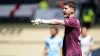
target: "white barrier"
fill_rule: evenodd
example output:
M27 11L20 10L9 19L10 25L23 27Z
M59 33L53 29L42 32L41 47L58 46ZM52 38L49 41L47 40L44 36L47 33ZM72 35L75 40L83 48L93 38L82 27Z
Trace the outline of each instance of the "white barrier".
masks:
M46 19L65 19L63 17L63 13L62 9L54 8L53 9L49 9L43 10L41 9L37 10L34 18L37 19L37 18Z
M13 5L0 5L0 16L3 17L9 17L11 10L13 10L15 7L14 3Z
M38 8L38 4L23 4L19 7L21 8L16 11L14 16L17 17L28 17L32 16L33 11L34 11Z
M12 13L15 14L12 16L19 17L28 17L32 16L33 11L36 11L34 10L38 8L38 4L23 4L18 7L20 8L16 10ZM16 5L14 4L10 5L0 5L0 17L9 17L10 15L12 10L13 11L16 7Z

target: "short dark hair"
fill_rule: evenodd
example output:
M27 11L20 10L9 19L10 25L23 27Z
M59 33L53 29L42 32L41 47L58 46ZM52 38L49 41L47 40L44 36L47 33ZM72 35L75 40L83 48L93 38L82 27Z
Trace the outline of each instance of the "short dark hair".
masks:
M58 34L58 28L54 26L52 27L51 28L51 29L55 29L57 34Z
M76 3L73 1L68 1L63 3L65 4L63 5L68 5L69 7L74 8L75 11L76 7Z

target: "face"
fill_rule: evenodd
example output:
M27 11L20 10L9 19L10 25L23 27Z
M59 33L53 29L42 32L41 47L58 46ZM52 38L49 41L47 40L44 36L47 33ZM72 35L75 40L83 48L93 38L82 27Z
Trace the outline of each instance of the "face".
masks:
M87 28L83 27L81 30L81 34L82 36L86 36L87 34Z
M72 14L74 11L75 10L67 5L64 5L63 11L64 15L64 18L69 18L70 14Z
M52 28L50 31L52 36L54 36L58 33L57 32L56 30Z

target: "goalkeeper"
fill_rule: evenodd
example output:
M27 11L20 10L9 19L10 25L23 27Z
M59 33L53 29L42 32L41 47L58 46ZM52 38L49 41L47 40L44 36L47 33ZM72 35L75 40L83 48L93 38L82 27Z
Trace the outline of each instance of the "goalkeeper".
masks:
M69 1L68 1L64 3L63 11L64 15L64 18L66 19L62 20L53 19L49 20L37 19L33 22L36 24L51 24L64 25L65 26L65 30L63 42L63 51L62 49L63 53L63 56L82 56L80 42L79 38L80 34L80 24L78 20L76 19L75 14L74 16L76 5L75 7L75 2Z

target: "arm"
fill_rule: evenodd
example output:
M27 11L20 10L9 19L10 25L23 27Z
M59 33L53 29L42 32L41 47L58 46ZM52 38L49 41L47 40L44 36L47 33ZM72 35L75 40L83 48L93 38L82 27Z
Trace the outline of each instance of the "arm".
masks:
M64 56L62 54L62 50L63 40L61 39L59 44L60 50L60 56Z
M62 20L52 19L50 20L42 20L42 23L47 24L55 24L56 26L56 24L60 25L64 25L64 23L65 25L64 20Z
M91 51L92 51L93 47L93 39L91 37L90 42L90 46L86 51L85 53L87 54L88 53Z
M89 49L88 49L83 53L87 54L93 49L93 45L90 45Z
M49 24L60 25L64 25L64 23L65 25L64 20L57 20L57 19L45 20L41 19L38 19L30 21L36 24Z
M43 54L43 56L47 56L48 45L49 47L47 40L45 42L45 46Z
M47 20L40 19L36 19L34 22L34 20L30 21L35 23L35 25L38 24L51 24L58 25L62 25L72 27L76 27L77 23L75 19L69 19L59 20L55 19Z
M60 48L60 56L62 56L62 48Z
M90 46L88 50L89 51L91 51L93 48L93 39L91 37L90 42Z
M45 48L43 54L43 56L46 56L47 50L47 48Z
M89 49L86 51L91 51L93 49L93 45L90 45Z
M43 23L53 24L58 25L62 25L72 27L76 27L78 24L79 23L77 19L77 21L74 19L67 19L61 20L53 19L51 20L42 20Z

